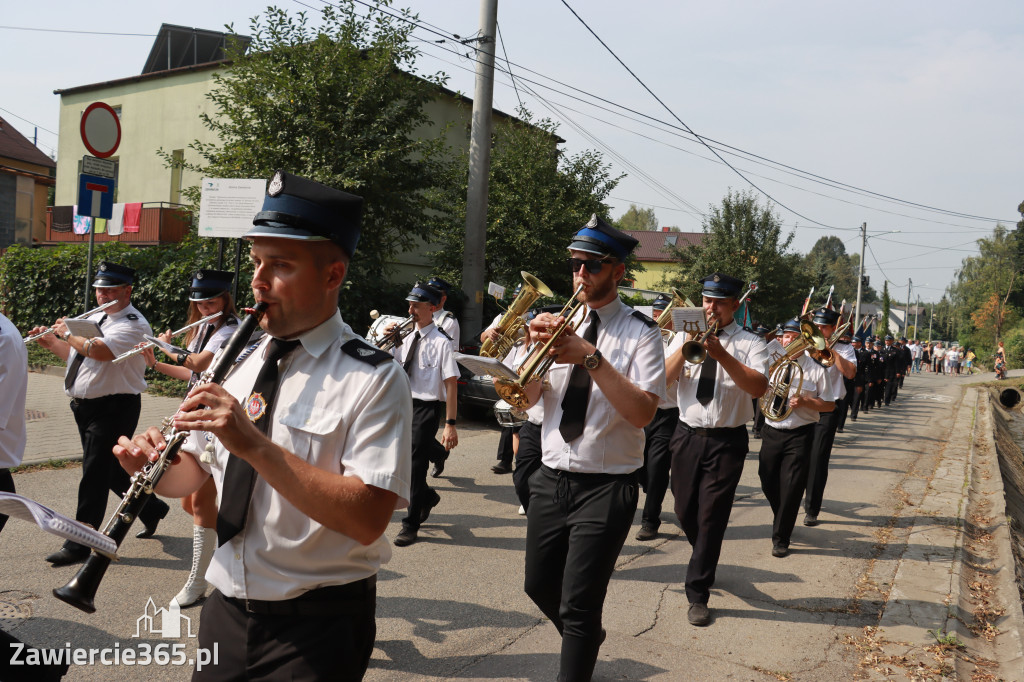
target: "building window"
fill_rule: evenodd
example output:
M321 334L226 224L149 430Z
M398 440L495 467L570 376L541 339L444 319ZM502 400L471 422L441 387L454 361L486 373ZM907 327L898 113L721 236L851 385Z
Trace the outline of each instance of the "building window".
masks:
M181 195L183 171L183 159L184 153L183 149L172 150L171 179L169 201L174 204L181 204Z

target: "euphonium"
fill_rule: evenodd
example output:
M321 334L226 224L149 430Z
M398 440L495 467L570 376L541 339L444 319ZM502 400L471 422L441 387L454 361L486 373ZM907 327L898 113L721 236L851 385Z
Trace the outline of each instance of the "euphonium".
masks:
M759 400L759 407L767 420L775 422L785 419L792 411L789 401L792 386L796 382L796 395L802 388L804 372L796 359L804 351L813 348L820 351L825 344L825 340L818 329L809 320L800 320L800 336L792 341L786 348L784 354L774 361L769 370L768 379L769 387Z
M674 339L675 332L666 328L672 321L671 312L675 307L687 307L692 305L676 288L669 289L673 295L672 299L668 306L664 309L658 317L657 323L664 339L669 343Z
M575 330L585 317L573 321L584 304L578 298L584 286L580 285L556 317L564 317L564 322L553 331L550 339L544 344L538 344L520 368L518 378L514 380L508 379L499 379L496 384L496 390L499 396L513 407L522 410L527 408L529 400L526 394L526 386L532 381L542 380L555 358L549 354L554 345L569 328Z
M130 485L117 509L107 522L102 532L120 545L140 512L154 495L154 490L189 435L190 431L178 431L171 426L173 417L164 420L162 432L167 444L157 460L150 462L132 476ZM100 583L113 558L93 552L79 571L65 586L53 590L53 594L59 599L87 613L95 612L94 599ZM268 304L259 302L243 320L223 348L221 354L211 368L202 374L199 383L221 383L247 344Z
M554 292L537 278L529 273L521 271L524 284L519 294L498 322L497 330L500 335L496 341L487 338L482 344L479 352L479 356L498 358L506 356L516 342L523 334L524 321L522 317L538 298L552 296Z

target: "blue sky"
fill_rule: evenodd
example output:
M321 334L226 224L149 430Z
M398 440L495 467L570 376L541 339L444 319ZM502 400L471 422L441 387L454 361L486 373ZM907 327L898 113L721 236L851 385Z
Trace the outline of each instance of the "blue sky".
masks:
M978 252L973 241L990 233L997 219L1012 227L1023 195L1024 95L1019 82L1024 69L1024 14L1014 2L865 2L850 4L792 1L729 2L568 0L569 4L672 111L666 111L597 41L560 0L499 0L500 37L515 74L550 87L521 83L518 95L535 115L557 119L569 153L598 148L625 178L612 195L612 215L619 216L631 202L654 207L661 224L699 232L702 212L732 190L750 186L691 137L642 115L682 128L674 116L699 135L833 181L915 204L899 203L781 170L777 165L722 153L731 164L776 200L783 222L797 233L793 247L805 253L822 235L837 234L852 252L860 251L859 226L866 221L871 235L865 270L878 290L886 276L903 298L909 277L922 301L938 300L964 256ZM140 73L153 38L49 33L0 28L0 57L5 65L2 115L31 139L33 125L57 131L58 89ZM154 34L163 22L216 30L232 21L240 32L265 3L244 1L152 3L100 0L86 4L61 0L40 13L38 3L9 3L0 22L4 26ZM474 63L467 47L423 28L416 31L423 54L419 69L449 73L449 86L472 96ZM478 0L408 0L404 3L442 33L471 37L479 28ZM512 112L519 102L507 76L497 76L494 106ZM281 0L279 6L295 12L322 6L321 0ZM596 109L590 97L546 79L552 78L613 103ZM40 130L43 151L57 148L56 135Z

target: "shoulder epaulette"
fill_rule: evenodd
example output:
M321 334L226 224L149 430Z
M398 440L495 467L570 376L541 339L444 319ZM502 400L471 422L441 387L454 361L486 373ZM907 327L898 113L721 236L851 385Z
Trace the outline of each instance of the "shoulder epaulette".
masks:
M443 329L439 327L436 327L437 331L441 334L446 338L450 340L450 341L453 340L451 336Z
M133 321L137 321L140 317L134 313L129 313L126 315L126 319Z
M227 321L225 323L226 326L237 326L238 324L238 319L234 317L229 317Z
M657 323L652 318L637 310L633 310L631 315L642 321L648 328L657 327Z
M377 366L388 360L394 359L391 354L371 346L361 339L354 339L341 346L342 351L353 358L372 365Z
M454 313L450 311L445 311L445 313L442 317L442 319L454 319L455 317Z

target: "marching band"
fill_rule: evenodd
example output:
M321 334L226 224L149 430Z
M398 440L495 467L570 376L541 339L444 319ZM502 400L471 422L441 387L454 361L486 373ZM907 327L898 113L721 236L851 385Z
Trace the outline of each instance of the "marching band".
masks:
M377 570L390 557L390 546L410 546L441 497L427 482L428 465L440 476L450 450L457 446L458 319L443 307L451 286L437 276L411 287L407 316L378 316L364 342L341 319L336 306L360 230L361 198L278 171L249 235L256 272L252 283L263 337L232 343L233 358L220 351L240 326L228 291L234 273L199 269L192 278L189 326L148 341L149 325L130 300L136 272L118 263L101 263L93 284L100 307L85 314L103 333L78 337L64 317L28 337L69 361L65 385L82 438L84 461L77 519L100 528L109 488L123 496L165 444L166 432L152 428L134 437L146 366L190 382L190 391L174 421L175 429L190 430L177 465L149 487L164 496L184 498L196 519L192 571L175 604L198 602L212 585L203 614L200 642L233 642L238 652L221 671L230 677L250 667L245 650L254 648L299 679L362 679L372 647ZM676 518L693 550L684 576L691 625L702 627L713 623L708 604L736 491L753 435L760 440L758 475L772 515L770 556L786 557L802 498L807 526L819 525L834 435L863 414L894 401L915 358L904 340L850 334L844 308L826 305L785 322L777 341L764 325L741 326L735 319L757 285L718 271L701 280L700 331L673 330L672 308L694 307L674 290L653 300L653 319L621 302L618 288L636 240L595 216L572 237L566 258L575 294L560 312L534 308L552 289L527 272L509 308L481 333L481 355L500 361L518 378L495 377L499 417L510 441L493 472L510 473L526 520L525 592L553 624L561 640L559 679L590 680L604 636L602 610L607 586L637 511L640 488L646 493L636 540L657 538L666 494L671 487ZM169 508L156 496L137 511L144 527L137 537L151 537ZM45 559L57 566L86 561L89 549L71 541ZM153 349L187 331L186 350L158 363ZM288 624L253 641L246 633L271 614ZM400 533L389 543L382 535L394 511L406 508ZM24 363L24 343L11 351L12 326L0 317L11 361ZM212 381L203 371L215 360L227 379ZM21 457L5 446L0 465L13 466ZM0 489L14 490L8 469L0 469Z

